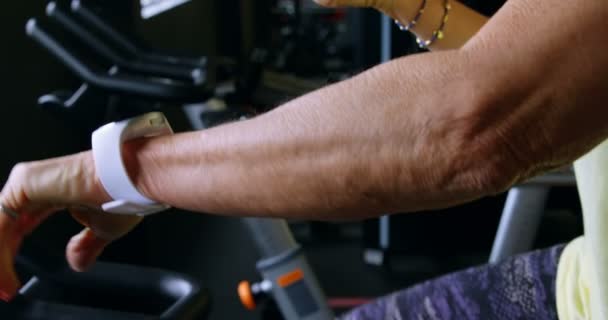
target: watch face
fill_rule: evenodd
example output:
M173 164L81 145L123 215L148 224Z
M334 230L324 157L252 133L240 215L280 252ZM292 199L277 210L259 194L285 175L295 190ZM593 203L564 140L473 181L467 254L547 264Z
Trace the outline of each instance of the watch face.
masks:
M148 19L163 13L172 9L178 6L191 1L192 0L140 0L141 8L141 15L143 19Z

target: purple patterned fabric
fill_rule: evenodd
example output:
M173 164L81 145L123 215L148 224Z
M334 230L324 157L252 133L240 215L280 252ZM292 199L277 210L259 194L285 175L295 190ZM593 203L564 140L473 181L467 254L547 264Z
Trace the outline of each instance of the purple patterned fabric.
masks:
M559 258L565 246L561 245L547 249L536 251L511 258L499 264L476 267L428 281L405 290L390 295L356 309L343 316L341 320L495 320L557 320L555 296L555 282Z

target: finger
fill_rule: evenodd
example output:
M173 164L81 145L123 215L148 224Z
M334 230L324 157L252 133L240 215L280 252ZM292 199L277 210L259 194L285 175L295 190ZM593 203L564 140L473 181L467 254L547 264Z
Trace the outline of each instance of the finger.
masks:
M8 220L6 216L1 216L4 214L0 214L0 300L8 301L15 296L20 286L20 283L14 268L14 253L16 250L17 244L13 235L15 228L13 225L17 222Z
M71 215L83 225L91 229L98 237L112 241L117 239L125 235L133 229L143 218L138 216L124 215L111 214L90 208L78 207L70 208Z
M11 254L7 250L3 250L0 254L0 267L2 270L0 276L0 300L7 302L9 301L17 294L18 290L21 286L19 279L18 279L14 268L13 261L14 260Z
M92 266L108 244L124 235L134 228L143 218L132 216L113 215L90 208L79 207L77 208L71 208L70 211L73 217L87 228L77 235L72 238L66 249L66 256L71 267L76 271L85 271Z
M68 244L66 250L66 255L68 262L72 269L78 272L84 272L90 268L101 254L105 248L111 241L97 237L91 229L87 228L80 233L72 238Z
M20 287L20 283L15 271L14 264L15 257L24 237L28 233L50 215L52 211L42 211L38 213L35 212L31 213L18 212L17 218L11 216L5 213L0 213L0 300L8 301L15 295ZM0 195L0 202L2 198Z

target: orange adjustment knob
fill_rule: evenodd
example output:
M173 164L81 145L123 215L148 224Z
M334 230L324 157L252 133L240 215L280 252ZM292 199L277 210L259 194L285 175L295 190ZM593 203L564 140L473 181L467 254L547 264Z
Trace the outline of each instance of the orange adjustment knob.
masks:
M256 301L251 285L249 281L243 281L239 283L238 288L238 294L241 301L241 302L245 308L251 311L255 310L257 306Z

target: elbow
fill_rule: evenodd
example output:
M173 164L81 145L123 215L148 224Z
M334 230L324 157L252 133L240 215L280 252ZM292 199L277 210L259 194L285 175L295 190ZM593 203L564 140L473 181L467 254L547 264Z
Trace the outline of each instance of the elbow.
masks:
M470 94L464 112L459 120L461 125L457 134L460 147L456 155L459 159L453 162L460 163L463 167L458 168L463 175L464 186L472 195L483 196L493 195L506 191L515 184L542 170L536 161L531 142L534 138L529 135L528 128L538 127L525 121L517 109L526 104L526 99L523 95L498 89L487 80L478 82L473 84L474 93Z
M463 139L459 146L459 151L446 158L446 170L439 176L438 183L434 186L439 190L451 190L450 194L443 195L450 201L459 203L502 193L517 183L523 180L525 168L516 158L509 145L499 135L484 132L475 134L475 138Z
M509 159L512 159L507 153L495 152L487 152L481 151L475 155L471 161L473 165L469 170L465 171L463 179L465 181L464 186L466 194L470 194L472 198L477 198L499 194L507 190L521 180L522 175L517 165Z

